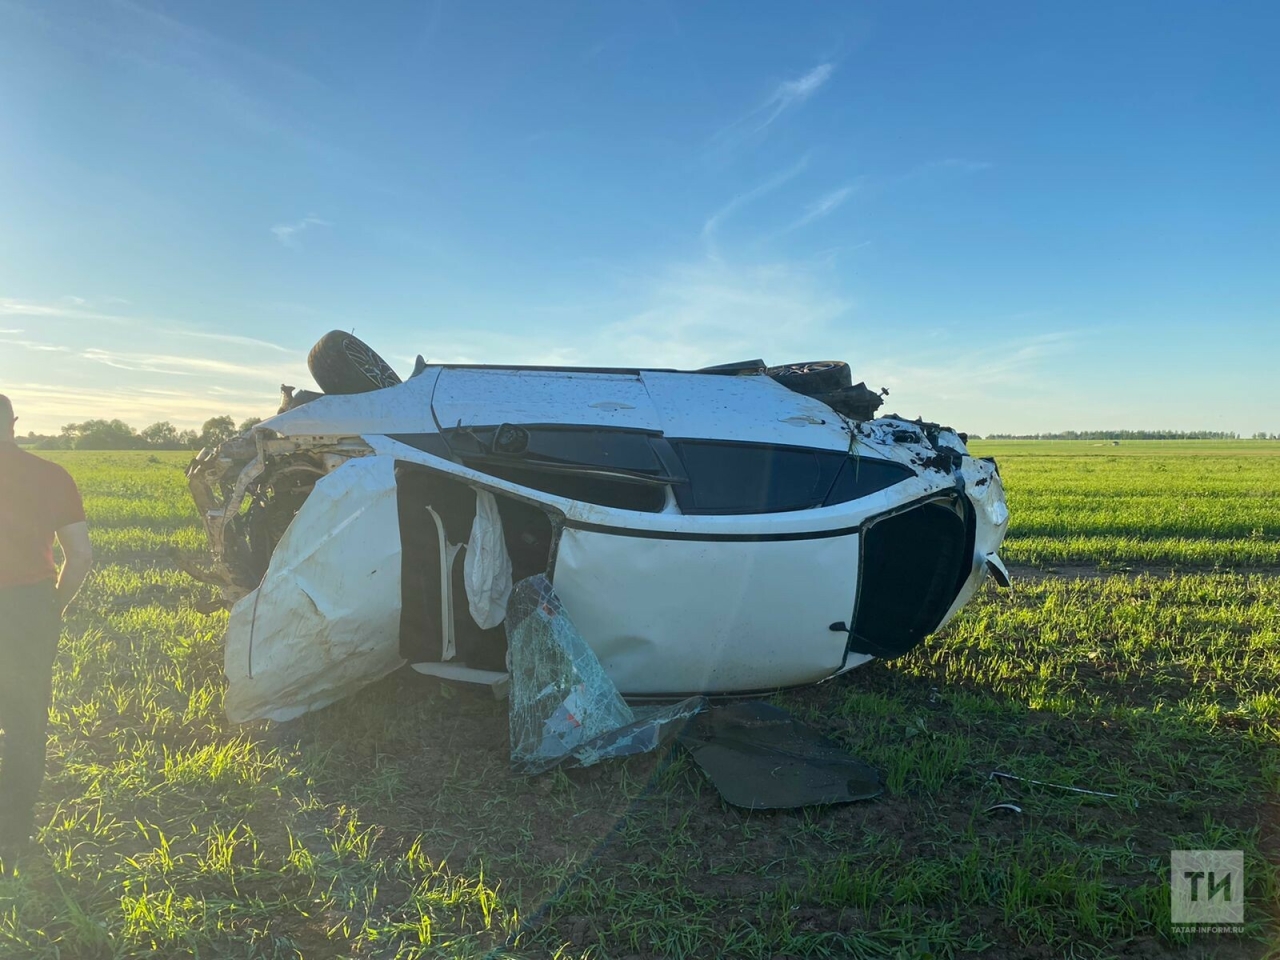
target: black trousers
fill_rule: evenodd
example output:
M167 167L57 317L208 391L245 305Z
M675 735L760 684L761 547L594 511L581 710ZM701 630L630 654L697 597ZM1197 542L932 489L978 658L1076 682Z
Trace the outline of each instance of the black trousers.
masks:
M4 732L0 769L0 843L19 841L32 832L34 807L44 775L48 713L51 695L52 669L60 632L60 616L56 606L54 585L52 581L30 586L0 588L0 727Z

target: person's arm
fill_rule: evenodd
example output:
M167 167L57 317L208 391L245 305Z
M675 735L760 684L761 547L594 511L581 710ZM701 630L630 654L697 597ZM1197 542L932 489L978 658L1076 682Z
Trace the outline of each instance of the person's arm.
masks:
M56 588L57 607L60 612L64 612L76 595L92 567L92 551L87 523L82 521L67 525L57 530L57 539L64 555L64 562L61 569Z

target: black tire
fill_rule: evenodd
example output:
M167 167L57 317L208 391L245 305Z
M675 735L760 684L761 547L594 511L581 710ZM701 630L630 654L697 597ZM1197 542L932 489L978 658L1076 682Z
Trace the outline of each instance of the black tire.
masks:
M766 375L795 392L808 396L831 393L852 385L851 372L848 364L842 361L811 361L767 368Z
M397 374L377 353L353 335L342 331L332 331L318 341L309 354L308 365L314 379L326 394L357 394L397 385L402 382Z

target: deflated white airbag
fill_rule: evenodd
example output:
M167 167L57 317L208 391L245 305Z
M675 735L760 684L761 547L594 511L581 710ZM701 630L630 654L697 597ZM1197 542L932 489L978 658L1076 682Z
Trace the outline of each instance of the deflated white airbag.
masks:
M501 624L506 616L507 604L513 588L512 566L504 538L503 526L496 498L488 491L476 490L476 512L464 560L464 581L471 615L476 624L483 629L491 629Z

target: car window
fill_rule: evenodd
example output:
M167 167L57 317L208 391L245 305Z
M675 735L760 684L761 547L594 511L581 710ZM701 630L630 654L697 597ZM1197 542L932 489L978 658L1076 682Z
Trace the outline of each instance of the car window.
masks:
M455 428L445 431L447 442L455 454L464 459L479 457L498 457L513 463L519 462L560 464L648 475L662 475L665 467L651 444L652 435L643 431L559 426L506 424L499 427Z
M683 440L672 443L686 470L690 482L676 487L677 497L682 511L687 514L762 513L790 511L822 505L847 457L844 453L761 445Z
M868 457L849 456L846 460L825 501L825 506L855 500L886 488L914 476L914 472L904 465L892 461Z

